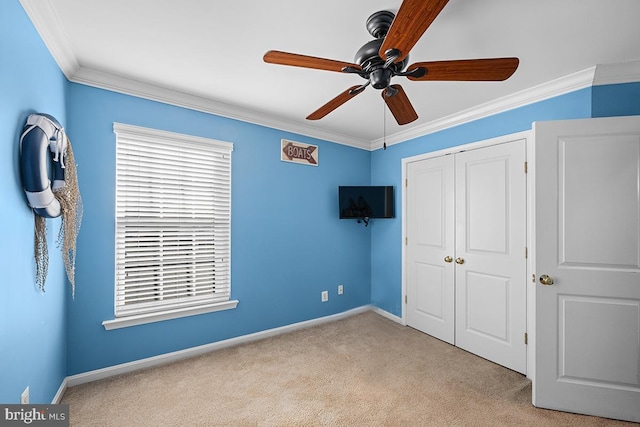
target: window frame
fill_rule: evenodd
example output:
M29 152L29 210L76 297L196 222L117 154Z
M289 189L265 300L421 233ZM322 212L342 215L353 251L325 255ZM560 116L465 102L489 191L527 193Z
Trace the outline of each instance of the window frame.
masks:
M103 326L108 330L188 316L235 308L239 301L231 299L231 174L233 143L124 124L114 122L113 129L116 136L115 180L114 241L114 319L103 321ZM184 245L183 233L173 238L173 244L164 249L164 244L159 238L151 243L152 248L164 253L177 250L181 259L206 252L207 261L203 263L208 275L216 276L216 265L221 264L220 296L215 296L215 279L209 295L208 286L201 281L195 287L185 284L181 278L197 267L180 264L179 271L174 277L181 277L174 292L179 297L159 298L157 293L166 291L170 286L160 282L157 289L153 291L154 282L149 285L155 297L140 298L141 303L125 307L124 300L134 300L129 287L139 291L134 285L119 282L124 273L120 267L124 261L127 250L121 249L129 242L127 234L120 233L123 216L118 214L118 210L129 204L119 205L119 199L127 200L127 185L119 182L119 168L126 170L128 161L135 158L135 154L124 154L120 152L136 147L149 155L158 157L160 166L150 168L152 176L162 178L163 167L165 172L171 163L163 152L149 149L149 145L161 146L167 150L175 149L179 156L190 151L195 154L202 148L215 158L206 167L221 175L222 179L216 180L219 191L212 191L213 195L205 201L205 212L197 210L198 215L205 217L205 226L211 216L211 230L200 235L203 224L193 225L198 229L189 238L190 245ZM163 214L161 207L158 212L154 212L148 216L152 221L136 221L137 216L130 216L129 227L135 229L137 224L145 224L161 221L152 231L161 235L173 227L182 230L186 220ZM188 190L180 185L180 195L167 199L169 203L175 203L182 208L180 200ZM204 297L195 295L190 290L184 297L187 288L206 293ZM132 185L143 183L149 186L150 182L138 177ZM212 184L205 179L198 181L190 180L200 185ZM210 249L198 252L196 246L205 246ZM220 246L222 252L218 255L215 249L216 245ZM162 270L162 266L157 262L152 267ZM160 184L153 189L164 191ZM201 163L201 159L197 157L194 163ZM194 210L189 218L196 218ZM159 198L161 204L166 199ZM221 261L216 258L222 254ZM183 252L183 246L188 248Z

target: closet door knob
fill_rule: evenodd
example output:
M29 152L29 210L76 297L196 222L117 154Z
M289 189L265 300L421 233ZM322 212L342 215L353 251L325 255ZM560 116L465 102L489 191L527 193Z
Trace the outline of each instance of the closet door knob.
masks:
M545 274L544 274L540 276L539 280L542 285L547 285L547 286L555 284L554 283L554 281L552 277Z
M464 259L459 257L460 258L456 258L456 263L460 265L464 264L465 260Z
M453 259L451 256L446 256L444 259L445 262L450 263L454 260Z

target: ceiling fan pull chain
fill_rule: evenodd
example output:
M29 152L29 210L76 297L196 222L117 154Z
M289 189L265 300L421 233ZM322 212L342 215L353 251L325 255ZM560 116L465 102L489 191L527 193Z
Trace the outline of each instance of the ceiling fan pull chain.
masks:
M386 106L387 105L383 104L383 150L387 151L385 150L387 149L386 142Z

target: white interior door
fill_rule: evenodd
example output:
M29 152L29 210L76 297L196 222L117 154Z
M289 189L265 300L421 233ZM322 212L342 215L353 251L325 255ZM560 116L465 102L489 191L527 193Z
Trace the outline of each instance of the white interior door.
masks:
M535 174L536 302L535 373L533 385L533 404L540 407L634 421L640 421L640 117L543 122L534 124L535 142Z
M454 156L444 156L436 158L407 163L407 175L408 183L406 202L407 245L406 252L407 307L406 318L408 325L451 344L454 344L454 263L445 261L445 257L454 257Z
M525 167L526 148L524 139L485 148L463 152L456 155L456 314L455 345L519 372L526 373L526 346L524 338L526 327L526 177Z

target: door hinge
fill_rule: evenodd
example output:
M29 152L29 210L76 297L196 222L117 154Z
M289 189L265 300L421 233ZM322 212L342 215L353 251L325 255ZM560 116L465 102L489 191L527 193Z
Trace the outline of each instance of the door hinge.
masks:
M408 237L405 237L405 245L408 245Z
M525 247L525 259L528 259L528 247Z
M405 187L408 187L408 179L409 178L405 179Z
M528 173L528 162L524 162L524 172L525 174Z
M524 334L524 341L525 345L528 345L528 334L526 331Z
M405 300L405 304L409 303L408 302L408 298L406 294L404 300Z

